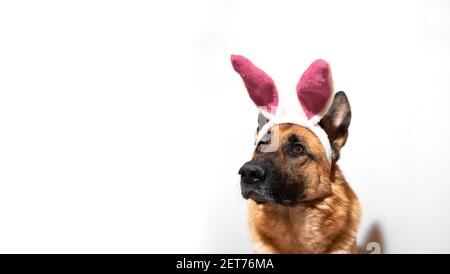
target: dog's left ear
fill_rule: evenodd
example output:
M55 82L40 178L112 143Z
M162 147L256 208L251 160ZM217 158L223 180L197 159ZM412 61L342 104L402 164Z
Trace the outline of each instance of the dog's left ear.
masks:
M350 104L345 93L342 91L338 91L335 95L332 103L327 113L321 120L319 124L325 131L327 133L333 152L333 162L335 162L339 159L340 153L340 149L345 145L348 135L348 129L350 124L351 118L351 111Z

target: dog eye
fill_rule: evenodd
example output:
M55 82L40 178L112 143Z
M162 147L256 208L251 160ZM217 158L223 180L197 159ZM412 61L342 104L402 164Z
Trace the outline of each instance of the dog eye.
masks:
M292 148L292 152L294 152L294 153L299 155L303 153L304 152L304 148L303 145L302 145L299 143L295 143Z

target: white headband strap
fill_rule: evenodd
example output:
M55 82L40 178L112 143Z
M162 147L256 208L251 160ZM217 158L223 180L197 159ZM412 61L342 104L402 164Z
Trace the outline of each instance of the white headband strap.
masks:
M298 119L279 118L275 118L268 121L259 131L256 140L255 145L257 145L270 129L277 125L286 124L295 124L303 127L308 129L317 136L321 143L330 165L331 167L333 153L332 152L331 146L329 141L328 136L324 130L318 125L313 124L306 120L302 121Z

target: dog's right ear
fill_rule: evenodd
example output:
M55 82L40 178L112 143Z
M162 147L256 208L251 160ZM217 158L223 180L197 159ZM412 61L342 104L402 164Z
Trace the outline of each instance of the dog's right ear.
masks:
M327 113L321 120L319 124L325 131L327 133L333 152L333 162L335 162L339 159L340 153L340 149L345 145L348 135L348 129L350 124L351 118L351 111L350 104L345 93L342 91L338 91L335 95L332 103Z
M252 100L267 119L271 119L275 114L278 103L278 93L274 82L270 76L269 76L263 71L254 65L251 61L244 57L239 55L232 55L231 60L234 70L239 73L243 80L249 95Z

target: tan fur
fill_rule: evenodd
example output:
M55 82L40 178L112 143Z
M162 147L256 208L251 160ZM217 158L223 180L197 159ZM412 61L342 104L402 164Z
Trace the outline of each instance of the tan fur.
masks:
M356 196L346 181L335 163L331 166L327 163L327 159L319 140L312 132L299 126L291 125L279 125L278 130L281 144L290 134L295 134L307 141L309 149L319 156L318 162L313 163L305 162L292 167L280 151L278 162L285 164L287 169L293 169L288 172L305 172L316 179L308 183L304 190L309 198L292 207L285 206L273 203L257 204L251 199L249 203L249 226L255 252L260 253L357 253L356 240L357 230L360 218L360 206ZM254 158L258 157L255 152Z

